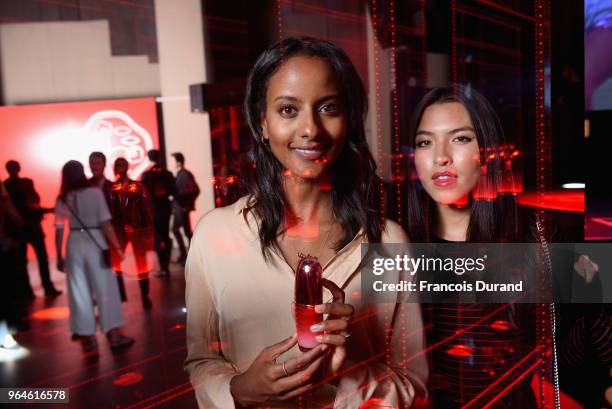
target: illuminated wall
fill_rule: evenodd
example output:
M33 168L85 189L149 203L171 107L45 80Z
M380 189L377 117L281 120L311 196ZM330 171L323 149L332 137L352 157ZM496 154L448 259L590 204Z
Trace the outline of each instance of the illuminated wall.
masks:
M83 163L89 176L88 157L92 151L103 151L108 159L106 176L112 180L112 162L119 157L125 157L130 164L130 177L137 179L149 164L146 154L147 150L159 146L155 100L151 98L133 99L0 107L0 121L3 125L3 134L0 140L0 161L2 165L2 180L8 176L4 166L7 161L12 159L20 162L22 170L21 176L33 179L35 187L41 197L41 206L47 208L53 207L60 188L61 178L61 169L65 162L74 159ZM53 232L53 215L46 215L43 224L49 252L54 255Z

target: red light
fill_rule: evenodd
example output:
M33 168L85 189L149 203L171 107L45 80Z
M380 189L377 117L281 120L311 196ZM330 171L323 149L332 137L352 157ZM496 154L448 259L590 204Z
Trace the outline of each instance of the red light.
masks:
M447 353L448 354L454 356L463 358L468 357L473 355L473 351L470 347L463 345L455 345L446 351Z
M510 330L511 328L510 324L508 321L502 320L498 320L493 322L490 326L490 328L497 330L504 331Z
M141 382L143 378L142 374L138 372L128 372L118 377L113 380L113 384L116 386L128 386L136 384Z
M570 191L555 191L539 193L531 192L523 193L519 195L518 203L527 206L536 207L542 209L547 209L583 213L585 210L585 198L584 191L578 190L574 190Z
M393 408L393 405L392 405L380 398L371 398L366 401L359 406L359 409L365 409L384 408Z
M69 307L52 307L37 311L32 314L32 318L40 320L50 320L67 319L69 316Z

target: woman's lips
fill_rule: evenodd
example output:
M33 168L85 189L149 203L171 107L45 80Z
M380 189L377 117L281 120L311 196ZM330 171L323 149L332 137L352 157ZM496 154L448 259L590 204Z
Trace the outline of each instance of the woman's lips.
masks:
M320 146L315 148L290 148L293 152L304 160L313 161L320 158L324 154L324 150Z
M448 187L454 185L456 182L457 176L454 174L450 172L436 172L432 177L433 182L436 186L441 187Z

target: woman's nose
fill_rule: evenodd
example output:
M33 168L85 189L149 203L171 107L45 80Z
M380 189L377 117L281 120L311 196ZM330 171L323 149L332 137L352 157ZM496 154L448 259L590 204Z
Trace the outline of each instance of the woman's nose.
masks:
M441 146L437 147L435 154L435 164L439 166L446 166L452 163L452 159L451 156L444 145Z
M304 111L301 118L299 131L300 137L305 138L311 139L316 137L319 131L318 119L316 116L316 112L312 111Z

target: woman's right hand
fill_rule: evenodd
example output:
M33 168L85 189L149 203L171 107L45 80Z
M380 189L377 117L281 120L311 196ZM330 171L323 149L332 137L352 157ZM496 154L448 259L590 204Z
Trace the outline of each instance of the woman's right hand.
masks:
M264 348L251 365L245 372L232 378L230 385L230 391L236 402L243 406L247 406L277 401L285 401L297 397L312 388L311 380L321 365L325 357L324 351L329 347L324 343L303 354L285 361L284 365L280 363L276 363L276 359L285 352L291 349L297 342L297 334L276 344Z

